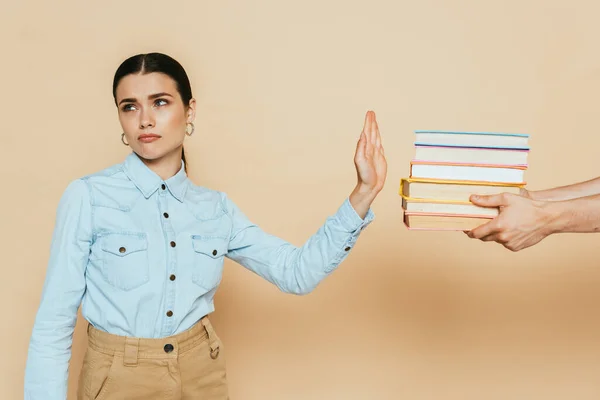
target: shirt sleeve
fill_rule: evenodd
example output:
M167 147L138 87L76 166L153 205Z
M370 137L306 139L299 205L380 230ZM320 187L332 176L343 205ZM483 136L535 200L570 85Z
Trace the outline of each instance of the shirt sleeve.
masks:
M91 210L89 191L86 182L82 180L77 180L70 183L61 197L57 210L55 224L50 247L50 256L40 302L30 340L25 375L24 396L25 400L65 400L67 396L68 371L71 354L72 339L77 317L77 313L85 288L85 272L89 255L92 235Z
M246 217L227 195L223 194L224 204L233 225L227 256L275 285L284 292L302 295L310 292L346 259L363 229L371 223L375 215L370 208L364 220L358 215L347 197L335 214L327 217L323 225L300 248L265 232Z

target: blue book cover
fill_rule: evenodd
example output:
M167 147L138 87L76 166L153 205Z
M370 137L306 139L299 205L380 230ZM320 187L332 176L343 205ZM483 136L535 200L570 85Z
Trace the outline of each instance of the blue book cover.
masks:
M455 131L433 130L417 130L413 131L417 134L422 133L435 133L448 134L452 135L453 134L476 135L501 136L506 136L527 137L531 136L529 134L519 133L490 132L466 131Z
M523 133L488 132L482 131L458 131L436 130L415 130L416 138L415 145L418 146L443 147L456 147L479 148L517 150L530 150L530 147L526 146L506 146L489 144L476 146L466 144L436 143L419 141L419 134L427 134L431 133L435 134L454 135L493 136L502 137L515 137L528 139L530 135Z

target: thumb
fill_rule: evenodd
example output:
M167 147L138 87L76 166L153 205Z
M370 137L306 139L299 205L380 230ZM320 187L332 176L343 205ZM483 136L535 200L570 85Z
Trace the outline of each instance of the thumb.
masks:
M484 207L497 207L501 206L506 205L506 196L503 194L497 194L493 195L471 195L470 200L473 204Z

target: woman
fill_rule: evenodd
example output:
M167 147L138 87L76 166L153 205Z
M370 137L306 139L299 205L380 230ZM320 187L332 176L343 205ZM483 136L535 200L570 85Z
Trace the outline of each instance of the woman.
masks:
M207 316L214 311L213 299L221 279L224 257L228 257L276 285L285 293L308 294L346 258L363 228L372 221L371 204L384 185L387 167L374 113L368 112L355 154L358 183L333 216L300 248L268 234L249 221L226 194L195 185L187 178L183 144L185 137L193 134L196 105L186 73L178 62L164 54L153 53L133 56L122 63L114 77L113 94L123 132L121 142L133 150L122 163L72 182L66 189L59 203L46 280L30 343L25 380L25 399L65 400L72 339L79 304L88 323L88 345L78 387L78 399L227 399L228 395L223 347Z

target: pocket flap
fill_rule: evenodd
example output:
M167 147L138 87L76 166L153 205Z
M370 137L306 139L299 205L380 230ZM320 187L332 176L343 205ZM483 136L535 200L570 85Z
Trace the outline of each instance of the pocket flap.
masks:
M222 256L227 253L227 241L223 239L206 238L196 237L192 237L193 248L195 252L204 254L212 258L218 258Z
M101 246L102 250L118 256L125 256L138 251L142 251L147 249L147 239L145 234L110 234L102 238Z

